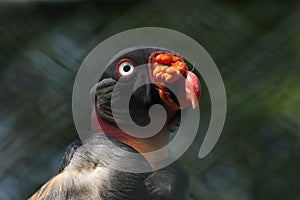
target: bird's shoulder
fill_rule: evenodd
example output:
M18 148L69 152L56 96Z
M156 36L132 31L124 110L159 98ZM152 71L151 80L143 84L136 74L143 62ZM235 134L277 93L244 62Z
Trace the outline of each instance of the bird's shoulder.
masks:
M116 145L121 148L130 151L134 151L132 148L118 142L118 141L100 134L93 138L89 138L83 143L80 138L75 138L73 142L68 146L60 164L59 168L55 176L53 177L38 190L29 200L44 200L55 199L59 200L72 199L81 200L79 199L96 200L106 199L115 200L121 200L125 199L130 200L141 200L139 199L149 200L144 182L147 177L147 174L139 173L132 173L115 170L109 166L116 164L120 164L120 159L123 155L111 148Z
M156 171L150 173L145 182L146 187L151 199L154 200L166 200L170 199L175 200L187 200L189 197L189 179L187 174L179 164L175 162L175 163L172 164L166 167Z
M73 139L73 140L70 144L65 151L65 152L62 158L58 168L58 173L62 172L66 166L68 166L75 152L78 147L82 146L82 142L78 136Z

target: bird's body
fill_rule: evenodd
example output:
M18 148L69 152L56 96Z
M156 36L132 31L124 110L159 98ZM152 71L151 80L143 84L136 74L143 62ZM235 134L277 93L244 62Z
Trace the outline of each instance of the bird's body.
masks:
M119 152L114 152L114 144L131 152L137 152L128 146L111 137L104 136L103 134L92 135L90 139L90 143L86 141L84 146L78 137L67 149L57 174L36 193L29 200L67 200L136 200L182 200L187 199L189 184L188 177L182 169L175 163L163 169L147 173L135 173L123 172L111 169L106 165L112 165L113 161L117 163L120 156ZM132 160L130 162L140 162L141 165L149 165L145 159L141 160L136 161ZM123 163L126 165L130 163Z
M143 47L127 49L117 54L107 66L95 88L94 93L95 102L92 106L93 108L91 116L92 133L85 134L85 138L76 139L68 148L63 158L57 174L45 184L32 196L29 200L183 200L188 199L189 184L188 177L180 167L174 163L164 168L156 170L156 163L161 160L167 159L167 152L154 159L144 153L155 151L167 145L169 141L169 136L171 132L176 130L180 122L181 110L182 106L186 108L191 107L195 108L200 94L200 84L198 79L193 73L189 71L185 62L182 58L173 52L161 48ZM160 119L160 114L149 116L149 109L156 104L161 105L166 111L166 122L158 133L150 137L144 137L145 131L137 131L137 136L132 135L120 128L120 126L132 126L126 113L130 113L130 117L137 126L146 126L154 118ZM150 170L146 173L132 173L131 169L140 167ZM175 85L179 95L175 96L167 87ZM125 102L123 96L131 94L130 102ZM133 153L137 156L132 157L127 153ZM118 170L121 164L123 170Z

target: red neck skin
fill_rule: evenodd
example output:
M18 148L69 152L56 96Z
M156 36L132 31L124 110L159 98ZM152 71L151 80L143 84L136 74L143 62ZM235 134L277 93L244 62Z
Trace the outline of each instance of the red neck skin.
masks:
M95 107L93 107L91 117L91 127L92 131L98 132L102 132L113 137L123 143L128 145L136 150L137 152L141 153L153 168L155 169L156 163L159 161L166 159L168 156L168 152L166 151L158 157L154 158L150 158L147 154L143 154L144 153L151 152L159 149L163 147L168 144L169 140L170 132L164 131L162 131L154 136L150 138L137 138L129 135L125 133L117 127L110 124L104 121L99 115L97 116Z

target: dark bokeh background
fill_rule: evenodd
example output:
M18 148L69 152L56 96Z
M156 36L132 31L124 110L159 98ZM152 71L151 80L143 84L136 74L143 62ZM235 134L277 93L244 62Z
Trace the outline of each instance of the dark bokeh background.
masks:
M204 128L200 128L199 136L180 160L191 176L191 200L274 200L281 199L300 200L300 22L300 1L233 1L161 1L106 1L92 2L70 1L49 3L36 1L10 2L0 1L0 162L0 199L25 199L54 174L66 146L76 134L71 111L71 95L74 78L81 63L90 50L106 38L123 30L145 26L156 26L174 29L189 35L200 43L210 54L219 68L224 80L228 97L228 113L224 130L220 140L212 152L204 160L196 159L203 138ZM204 91L200 106L205 110L209 105L209 95ZM209 119L203 119L204 123Z

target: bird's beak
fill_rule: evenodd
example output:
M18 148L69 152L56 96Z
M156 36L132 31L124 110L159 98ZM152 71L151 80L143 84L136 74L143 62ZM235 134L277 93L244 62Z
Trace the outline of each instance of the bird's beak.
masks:
M189 71L187 65L181 57L173 55L168 53L160 52L154 52L149 58L149 72L151 80L154 82L159 91L159 95L163 102L169 107L176 110L192 106L192 108L196 110L200 96L201 88L200 82L197 76L193 72ZM174 95L167 89L171 84L176 85L176 94L177 102Z
M195 74L189 71L187 71L186 74L185 85L186 99L190 101L194 110L195 108L196 110L200 96L200 88L201 88L199 79L198 78Z

